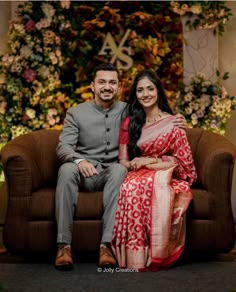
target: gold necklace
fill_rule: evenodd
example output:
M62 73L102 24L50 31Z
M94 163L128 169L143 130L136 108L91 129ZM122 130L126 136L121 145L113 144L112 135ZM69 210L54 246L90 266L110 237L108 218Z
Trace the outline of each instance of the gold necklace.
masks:
M156 116L152 118L150 118L146 117L146 123L150 124L155 122L159 120L160 118L161 116L162 118L162 115L160 111L157 115L158 116Z

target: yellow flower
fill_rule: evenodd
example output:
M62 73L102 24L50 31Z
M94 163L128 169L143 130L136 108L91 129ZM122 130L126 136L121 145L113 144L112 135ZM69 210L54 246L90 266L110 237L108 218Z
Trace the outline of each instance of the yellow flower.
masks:
M55 125L48 129L50 129L53 130L51 129L56 130L60 130L64 127L63 126L62 124L58 125Z
M7 103L6 102L3 96L0 96L0 114L4 114L5 112Z
M89 92L90 93L82 93L81 95L82 99L87 100L91 100L93 98L93 94Z
M30 108L26 108L26 111L25 112L27 116L31 119L34 119L36 115L36 111L35 110Z

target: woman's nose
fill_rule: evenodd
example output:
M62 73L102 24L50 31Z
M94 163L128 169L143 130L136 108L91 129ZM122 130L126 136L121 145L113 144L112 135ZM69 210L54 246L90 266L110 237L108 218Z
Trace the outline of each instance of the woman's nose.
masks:
M146 89L143 90L143 95L144 97L148 96L148 90Z

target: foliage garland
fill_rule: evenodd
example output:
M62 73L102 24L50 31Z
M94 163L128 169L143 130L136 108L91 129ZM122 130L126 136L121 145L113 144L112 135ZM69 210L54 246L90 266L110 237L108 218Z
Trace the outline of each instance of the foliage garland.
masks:
M174 12L181 16L187 16L187 20L186 20L185 24L190 30L197 29L212 29L214 35L218 34L218 35L222 36L224 29L225 24L229 21L230 17L232 16L231 9L225 5L225 1L205 1L192 0L188 1L171 1L170 5L170 9Z

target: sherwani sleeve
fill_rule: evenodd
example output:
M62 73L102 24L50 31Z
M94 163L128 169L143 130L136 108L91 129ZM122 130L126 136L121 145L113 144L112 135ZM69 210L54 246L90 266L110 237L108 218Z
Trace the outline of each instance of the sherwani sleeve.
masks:
M84 157L80 155L75 151L77 143L78 143L79 135L79 126L77 122L76 121L76 111L74 108L70 108L67 112L64 122L63 129L61 133L59 138L59 142L56 150L58 158L60 159L62 163L75 161L77 159L84 159Z

